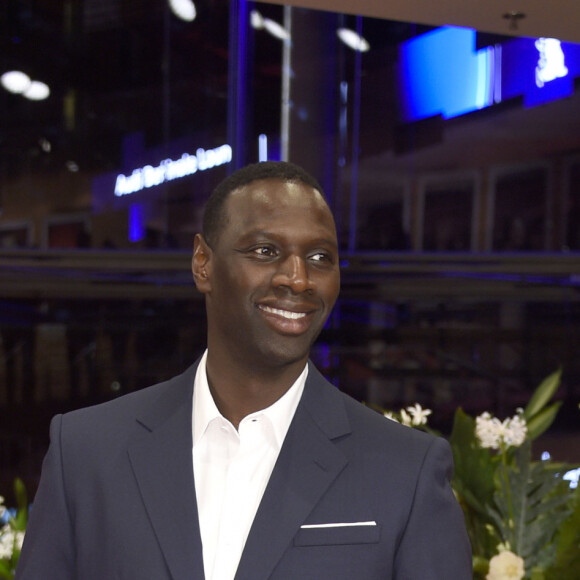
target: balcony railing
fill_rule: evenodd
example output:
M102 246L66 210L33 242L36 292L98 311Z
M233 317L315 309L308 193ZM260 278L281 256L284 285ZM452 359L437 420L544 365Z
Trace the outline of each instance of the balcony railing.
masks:
M427 298L450 299L481 299L494 300L515 299L523 301L580 301L580 253L420 253L398 252L345 254L341 256L342 296L373 300L400 301ZM190 271L191 252L176 251L25 250L2 250L0 254L0 298L166 298L190 300L200 296L195 292Z

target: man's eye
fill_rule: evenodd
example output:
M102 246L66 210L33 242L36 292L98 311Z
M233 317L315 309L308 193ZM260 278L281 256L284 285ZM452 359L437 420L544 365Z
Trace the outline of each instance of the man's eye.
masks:
M330 262L331 258L327 253L323 252L319 252L314 254L309 258L313 261L316 262Z
M271 257L276 255L276 252L274 248L267 246L260 246L253 249L254 253L260 256Z

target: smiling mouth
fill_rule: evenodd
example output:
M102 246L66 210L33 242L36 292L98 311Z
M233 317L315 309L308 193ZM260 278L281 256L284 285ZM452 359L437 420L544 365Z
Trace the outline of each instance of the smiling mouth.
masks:
M290 320L298 320L306 317L308 313L300 312L294 312L261 305L260 308L264 311L284 318Z

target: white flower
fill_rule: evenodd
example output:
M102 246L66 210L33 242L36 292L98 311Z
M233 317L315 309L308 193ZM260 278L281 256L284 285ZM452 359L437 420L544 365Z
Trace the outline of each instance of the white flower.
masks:
M25 535L25 531L16 531L15 534L15 549L21 552L23 544Z
M518 447L524 442L527 434L527 426L521 411L513 417L505 419L502 423L498 418L491 416L487 411L476 418L476 435L480 443L481 447L486 448L499 449L502 443L508 446Z
M13 530L10 524L5 524L0 530L0 559L9 559L12 557L14 550L21 551L25 533L24 531L17 531Z
M490 560L489 568L489 572L486 577L486 580L522 580L524 577L525 571L523 559L512 552L507 550L501 552Z
M429 409L424 409L418 404L414 404L416 405L407 407L407 412L411 415L412 421L412 425L415 426L423 425L427 423L427 417L433 412Z
M421 426L427 424L427 418L432 412L431 410L422 408L418 403L413 406L410 406L405 409L401 409L398 415L390 411L386 411L383 413L384 417L409 427Z
M9 524L5 524L0 530L0 559L8 559L12 556L14 544L14 533Z
M412 419L410 415L403 409L400 412L400 421L403 425L408 426L412 426Z
M476 418L476 435L480 442L481 447L486 448L499 449L500 440L501 422L496 418L492 418L488 412L485 412Z
M10 521L13 517L9 516L8 519L9 521L0 528L0 560L5 559L9 560L12 556L15 550L20 551L22 547L25 531L15 531L12 527ZM0 517L2 517L6 514L7 510L4 504L4 497L0 495Z
M525 420L520 413L513 417L504 421L504 432L503 434L505 443L510 446L518 447L524 443L527 433L527 426Z

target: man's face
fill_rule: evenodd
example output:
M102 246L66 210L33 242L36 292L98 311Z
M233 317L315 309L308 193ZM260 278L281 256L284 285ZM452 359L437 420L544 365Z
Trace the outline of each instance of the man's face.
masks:
M219 234L205 266L207 282L201 289L206 295L208 318L208 343L210 350L217 349L243 363L271 367L306 361L311 347L323 326L338 296L340 279L336 232L333 218L320 193L307 185L270 179L256 181L233 192L226 202L226 224Z

